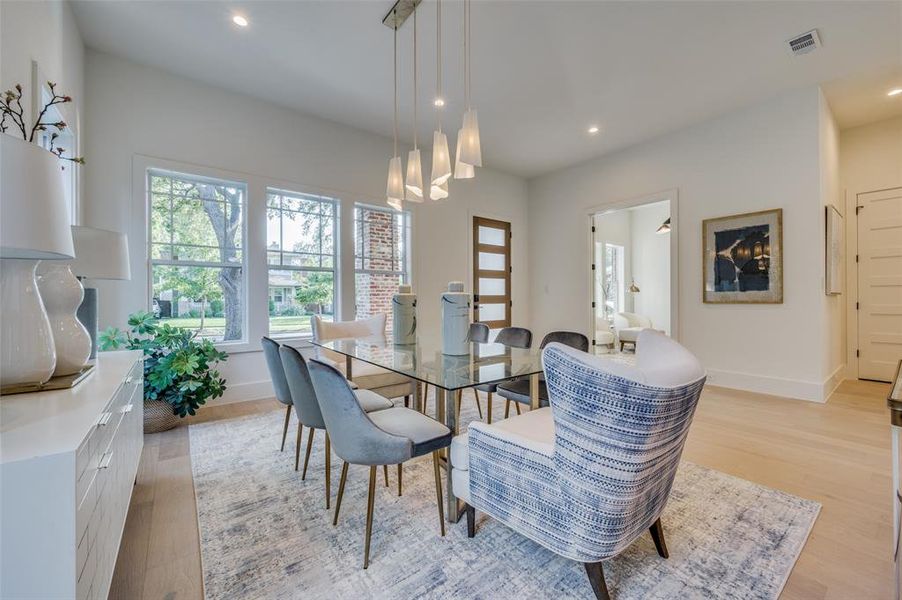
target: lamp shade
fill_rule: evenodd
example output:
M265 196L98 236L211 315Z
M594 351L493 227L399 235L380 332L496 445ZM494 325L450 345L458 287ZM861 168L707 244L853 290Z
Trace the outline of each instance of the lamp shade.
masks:
M671 229L671 220L669 216L656 231L657 234L663 234L670 233Z
M389 204L393 206L398 205L398 211L404 196L404 183L401 158L396 156L390 160L387 184L387 200Z
M129 280L130 276L129 256L127 236L123 233L83 226L72 226L72 234L75 250L75 258L71 263L71 268L74 275L91 279L106 279Z
M464 135L464 131L462 128L458 133L456 151L455 166L454 179L470 179L475 177L475 170L474 166L461 161L461 148Z
M435 131L433 145L432 164L431 183L433 188L438 188L450 178L452 174L447 138L443 132L439 131ZM432 199L437 199L435 196L431 195Z
M460 158L464 163L478 167L482 167L482 161L480 137L477 114L476 109L468 109L464 114L463 118L462 137L459 137L460 153Z
M431 184L430 193L430 198L433 200L438 200L445 199L449 197L449 191L448 180L439 185Z
M420 149L410 150L408 157L406 185L408 201L419 202L423 202L423 182Z
M70 229L70 212L64 191L62 170L57 156L36 145L6 134L0 134L0 258L47 260L72 258L75 254Z

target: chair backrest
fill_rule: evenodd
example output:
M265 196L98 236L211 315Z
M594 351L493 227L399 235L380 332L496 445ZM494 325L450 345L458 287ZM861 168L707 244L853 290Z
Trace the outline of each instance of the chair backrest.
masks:
M322 429L326 426L309 373L307 362L298 350L290 346L283 345L279 351L296 413L300 422L309 427Z
M374 424L363 410L345 378L337 369L326 363L313 359L309 363L309 370L330 439L332 448L340 458L349 463L371 465L398 464L410 458L413 450L412 441L408 438L387 433Z
M486 324L478 322L470 324L467 337L467 342L487 343L489 338L489 328Z
M532 339L532 334L529 329L518 327L506 327L501 329L495 339L495 343L501 344L510 347L527 349L531 347Z
M589 342L588 337L580 333L565 331L554 331L547 334L543 339L540 345L540 349L544 349L549 343L560 343L583 352L588 352L589 346Z
M555 428L554 461L565 506L579 506L568 516L569 531L559 532L562 537L571 539L573 554L608 557L618 554L658 518L667 500L705 377L704 371L694 356L676 342L653 330L640 333L639 349L647 352L646 362L650 365L671 364L657 370L639 365L631 365L577 351L560 344L550 344L543 351L545 376ZM598 513L604 513L605 531L598 533ZM588 530L593 535L577 535Z
M324 320L318 315L312 315L311 320L312 331L314 341L323 342L339 339L385 336L386 314L378 314L366 319L334 322Z
M653 327L652 321L648 318L640 314L629 312L621 312L614 316L614 324L616 329L636 327L649 328Z
M292 405L292 398L279 352L280 346L277 342L267 337L263 337L261 341L265 358L274 389L276 399L281 403L287 405Z

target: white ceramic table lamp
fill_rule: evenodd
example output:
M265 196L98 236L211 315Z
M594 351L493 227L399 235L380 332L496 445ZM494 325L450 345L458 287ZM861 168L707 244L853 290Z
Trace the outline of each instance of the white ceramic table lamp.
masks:
M46 382L51 377L57 363L51 328L35 279L35 270L39 261L69 259L75 256L70 228L70 215L63 186L63 177L58 157L38 146L5 134L0 135L0 274L0 385L7 386Z
M127 236L122 233L83 226L73 226L72 231L76 257L71 263L72 273L81 279L104 280L130 280L130 272ZM78 309L77 318L85 327L90 335L92 348L90 358L95 358L97 350L98 308L97 288L84 287L84 299Z

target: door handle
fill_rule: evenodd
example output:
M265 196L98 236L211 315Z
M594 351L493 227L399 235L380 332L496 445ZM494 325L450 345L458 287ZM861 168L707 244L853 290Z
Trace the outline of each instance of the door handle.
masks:
M124 414L131 412L133 409L133 404L126 404L120 411Z

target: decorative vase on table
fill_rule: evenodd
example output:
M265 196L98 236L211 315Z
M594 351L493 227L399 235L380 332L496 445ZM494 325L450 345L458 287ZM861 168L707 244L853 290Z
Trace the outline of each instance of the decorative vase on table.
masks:
M71 259L74 255L69 218L59 158L41 147L5 134L0 134L0 275L0 387L45 383L51 377L56 366L56 357L51 328L35 277L35 271L39 261Z
M83 299L84 293L81 282L73 275L69 264L61 261L47 263L38 278L38 284L52 332L56 355L56 366L52 376L58 377L79 373L85 366L91 353L92 343L89 333L82 323L76 318L76 312Z
M470 313L470 295L464 292L464 283L457 281L449 283L447 292L443 293L441 302L442 308L442 353L446 355L457 356L469 354L470 345L467 339L469 329Z
M416 340L416 329L417 325L416 314L417 297L413 294L409 285L400 285L398 293L394 295L392 300L393 314L393 340L396 345L407 345L414 344Z

